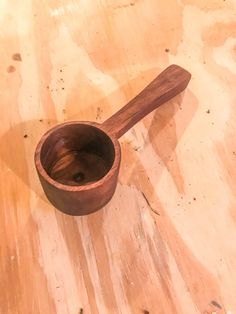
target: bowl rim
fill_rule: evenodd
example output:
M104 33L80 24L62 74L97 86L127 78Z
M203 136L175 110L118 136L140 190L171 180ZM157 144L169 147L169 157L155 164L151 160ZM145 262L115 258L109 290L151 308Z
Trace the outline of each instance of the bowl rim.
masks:
M48 184L58 189L66 191L75 192L84 191L94 189L101 186L110 180L109 179L115 175L118 176L119 169L121 156L121 150L119 142L117 138L113 134L108 132L104 130L103 125L96 122L86 121L71 121L69 122L65 122L57 125L49 129L41 138L37 145L34 156L35 166L38 173ZM46 140L54 133L62 128L66 126L73 125L81 125L79 124L87 125L95 128L109 137L113 145L114 149L114 159L111 167L107 173L102 178L95 182L87 183L86 185L72 186L61 183L51 178L46 171L43 166L41 160L41 156L42 148Z

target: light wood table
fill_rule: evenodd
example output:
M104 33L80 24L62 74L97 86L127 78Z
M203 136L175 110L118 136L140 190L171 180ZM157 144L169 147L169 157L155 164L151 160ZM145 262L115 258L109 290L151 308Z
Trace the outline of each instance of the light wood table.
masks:
M1 106L0 147L0 314L85 314L89 313L154 314L236 313L236 77L236 0L63 0L33 1L1 0L0 5L0 102ZM44 132L57 123L70 120L91 120L102 122L125 104L140 91L166 67L174 62L192 72L193 76L188 88L184 93L145 118L122 138L122 163L118 186L113 199L106 207L94 214L86 217L67 216L56 210L45 197L35 171L33 157L36 144Z

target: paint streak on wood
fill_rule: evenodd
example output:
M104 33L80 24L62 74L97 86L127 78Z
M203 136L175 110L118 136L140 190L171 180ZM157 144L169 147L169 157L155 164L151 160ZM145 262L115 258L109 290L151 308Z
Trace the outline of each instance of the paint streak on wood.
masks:
M21 313L25 314L50 313L70 314L123 313L189 313L236 313L236 174L235 169L236 155L235 108L236 54L235 1L183 0L154 1L134 0L73 1L69 0L40 2L27 0L22 3L18 1L0 1L1 48L0 106L2 111L0 134L0 313L9 314ZM43 133L57 123L70 120L88 120L103 121L138 93L163 69L171 63L176 63L190 71L193 77L187 91L148 116L122 138L122 161L118 187L113 200L101 211L86 217L69 217L55 210L45 198L34 169L33 155L36 144Z

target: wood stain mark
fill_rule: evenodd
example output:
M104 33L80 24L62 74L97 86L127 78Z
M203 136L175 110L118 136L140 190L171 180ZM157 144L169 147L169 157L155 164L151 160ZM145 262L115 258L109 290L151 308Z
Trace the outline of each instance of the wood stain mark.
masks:
M134 6L136 4L133 2L125 4L122 5L119 5L113 8L114 9L121 9L126 8L130 6Z
M9 67L8 65L7 72L10 73L17 71L16 70L16 68L14 66L10 65Z
M16 53L12 55L12 59L16 61L22 61L21 54L20 53Z

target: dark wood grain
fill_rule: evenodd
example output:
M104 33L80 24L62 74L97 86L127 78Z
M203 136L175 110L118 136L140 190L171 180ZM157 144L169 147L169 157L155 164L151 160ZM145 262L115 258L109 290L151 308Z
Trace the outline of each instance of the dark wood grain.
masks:
M57 208L65 213L73 215L83 215L91 213L106 205L114 194L116 187L120 164L120 147L118 139L122 135L146 115L156 108L181 92L186 88L191 76L189 72L176 65L172 65L164 71L137 96L125 106L102 124L91 122L69 122L56 126L45 134L40 141L35 152L35 162L39 177L44 190L50 202Z

